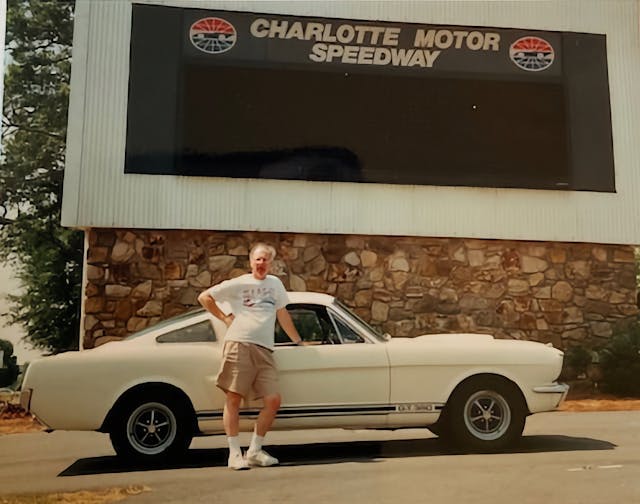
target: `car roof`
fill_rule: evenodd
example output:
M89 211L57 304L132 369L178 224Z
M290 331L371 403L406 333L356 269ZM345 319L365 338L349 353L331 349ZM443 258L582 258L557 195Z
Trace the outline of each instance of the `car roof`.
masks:
M329 306L335 303L336 299L335 297L327 294L317 292L297 291L288 291L287 293L289 300L289 304L316 304L325 306ZM231 309L230 305L226 302L218 302L219 307L225 312L229 312Z
M327 306L332 305L335 301L334 297L323 293L313 292L293 291L287 293L290 301L290 303L309 303L322 305Z

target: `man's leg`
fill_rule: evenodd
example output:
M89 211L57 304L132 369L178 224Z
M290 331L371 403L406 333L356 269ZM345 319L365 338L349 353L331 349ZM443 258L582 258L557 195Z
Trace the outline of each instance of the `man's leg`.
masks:
M264 437L269 430L274 420L281 403L281 398L280 394L271 394L263 397L263 407L256 422L250 446L247 452L246 458L249 465L256 465L265 467L275 465L279 463L277 459L265 452L262 448Z
M234 392L227 391L225 404L223 412L223 422L229 446L229 455L228 466L236 470L249 468L242 455L238 434L239 432L239 412L242 396Z
M230 437L238 436L239 428L239 412L242 396L234 392L227 391L225 404L223 412L223 423L226 434Z
M272 394L263 398L263 407L259 414L255 427L255 431L258 436L264 437L271 427L281 404L281 398L280 394Z

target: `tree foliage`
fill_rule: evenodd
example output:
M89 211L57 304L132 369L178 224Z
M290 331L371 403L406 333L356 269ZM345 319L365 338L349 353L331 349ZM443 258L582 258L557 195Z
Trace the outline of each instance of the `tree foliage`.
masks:
M27 341L37 347L54 353L77 348L78 336L83 237L81 232L62 228L60 222L73 26L74 1L8 0L6 41L9 63L5 70L2 133L3 153L0 171L0 252L3 262L11 264L22 286L21 293L10 296L10 323L24 326Z
M603 390L621 396L627 396L640 397L640 322L636 322L615 333L599 353L603 376L602 382Z

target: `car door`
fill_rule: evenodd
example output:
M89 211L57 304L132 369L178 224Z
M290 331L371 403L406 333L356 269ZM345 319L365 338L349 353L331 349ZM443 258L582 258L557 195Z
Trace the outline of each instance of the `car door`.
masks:
M385 424L389 409L389 365L385 345L367 339L345 320L325 306L309 304L288 305L288 309L303 340L307 342L307 346L294 346L281 328L276 327L276 347L274 355L279 371L280 386L283 402L277 421L280 427L347 426L372 426Z

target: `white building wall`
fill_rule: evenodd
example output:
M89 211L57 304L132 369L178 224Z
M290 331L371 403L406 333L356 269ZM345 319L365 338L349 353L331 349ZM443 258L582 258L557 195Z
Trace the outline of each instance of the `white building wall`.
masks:
M131 0L103 2L77 0L71 97L62 225L77 227L101 227L234 230L291 231L299 232L571 241L631 244L640 244L640 149L640 0L472 1L376 2L344 1L340 2L180 1L146 1L137 3L354 19L598 33L607 35L609 73L617 193L311 182L124 174Z

